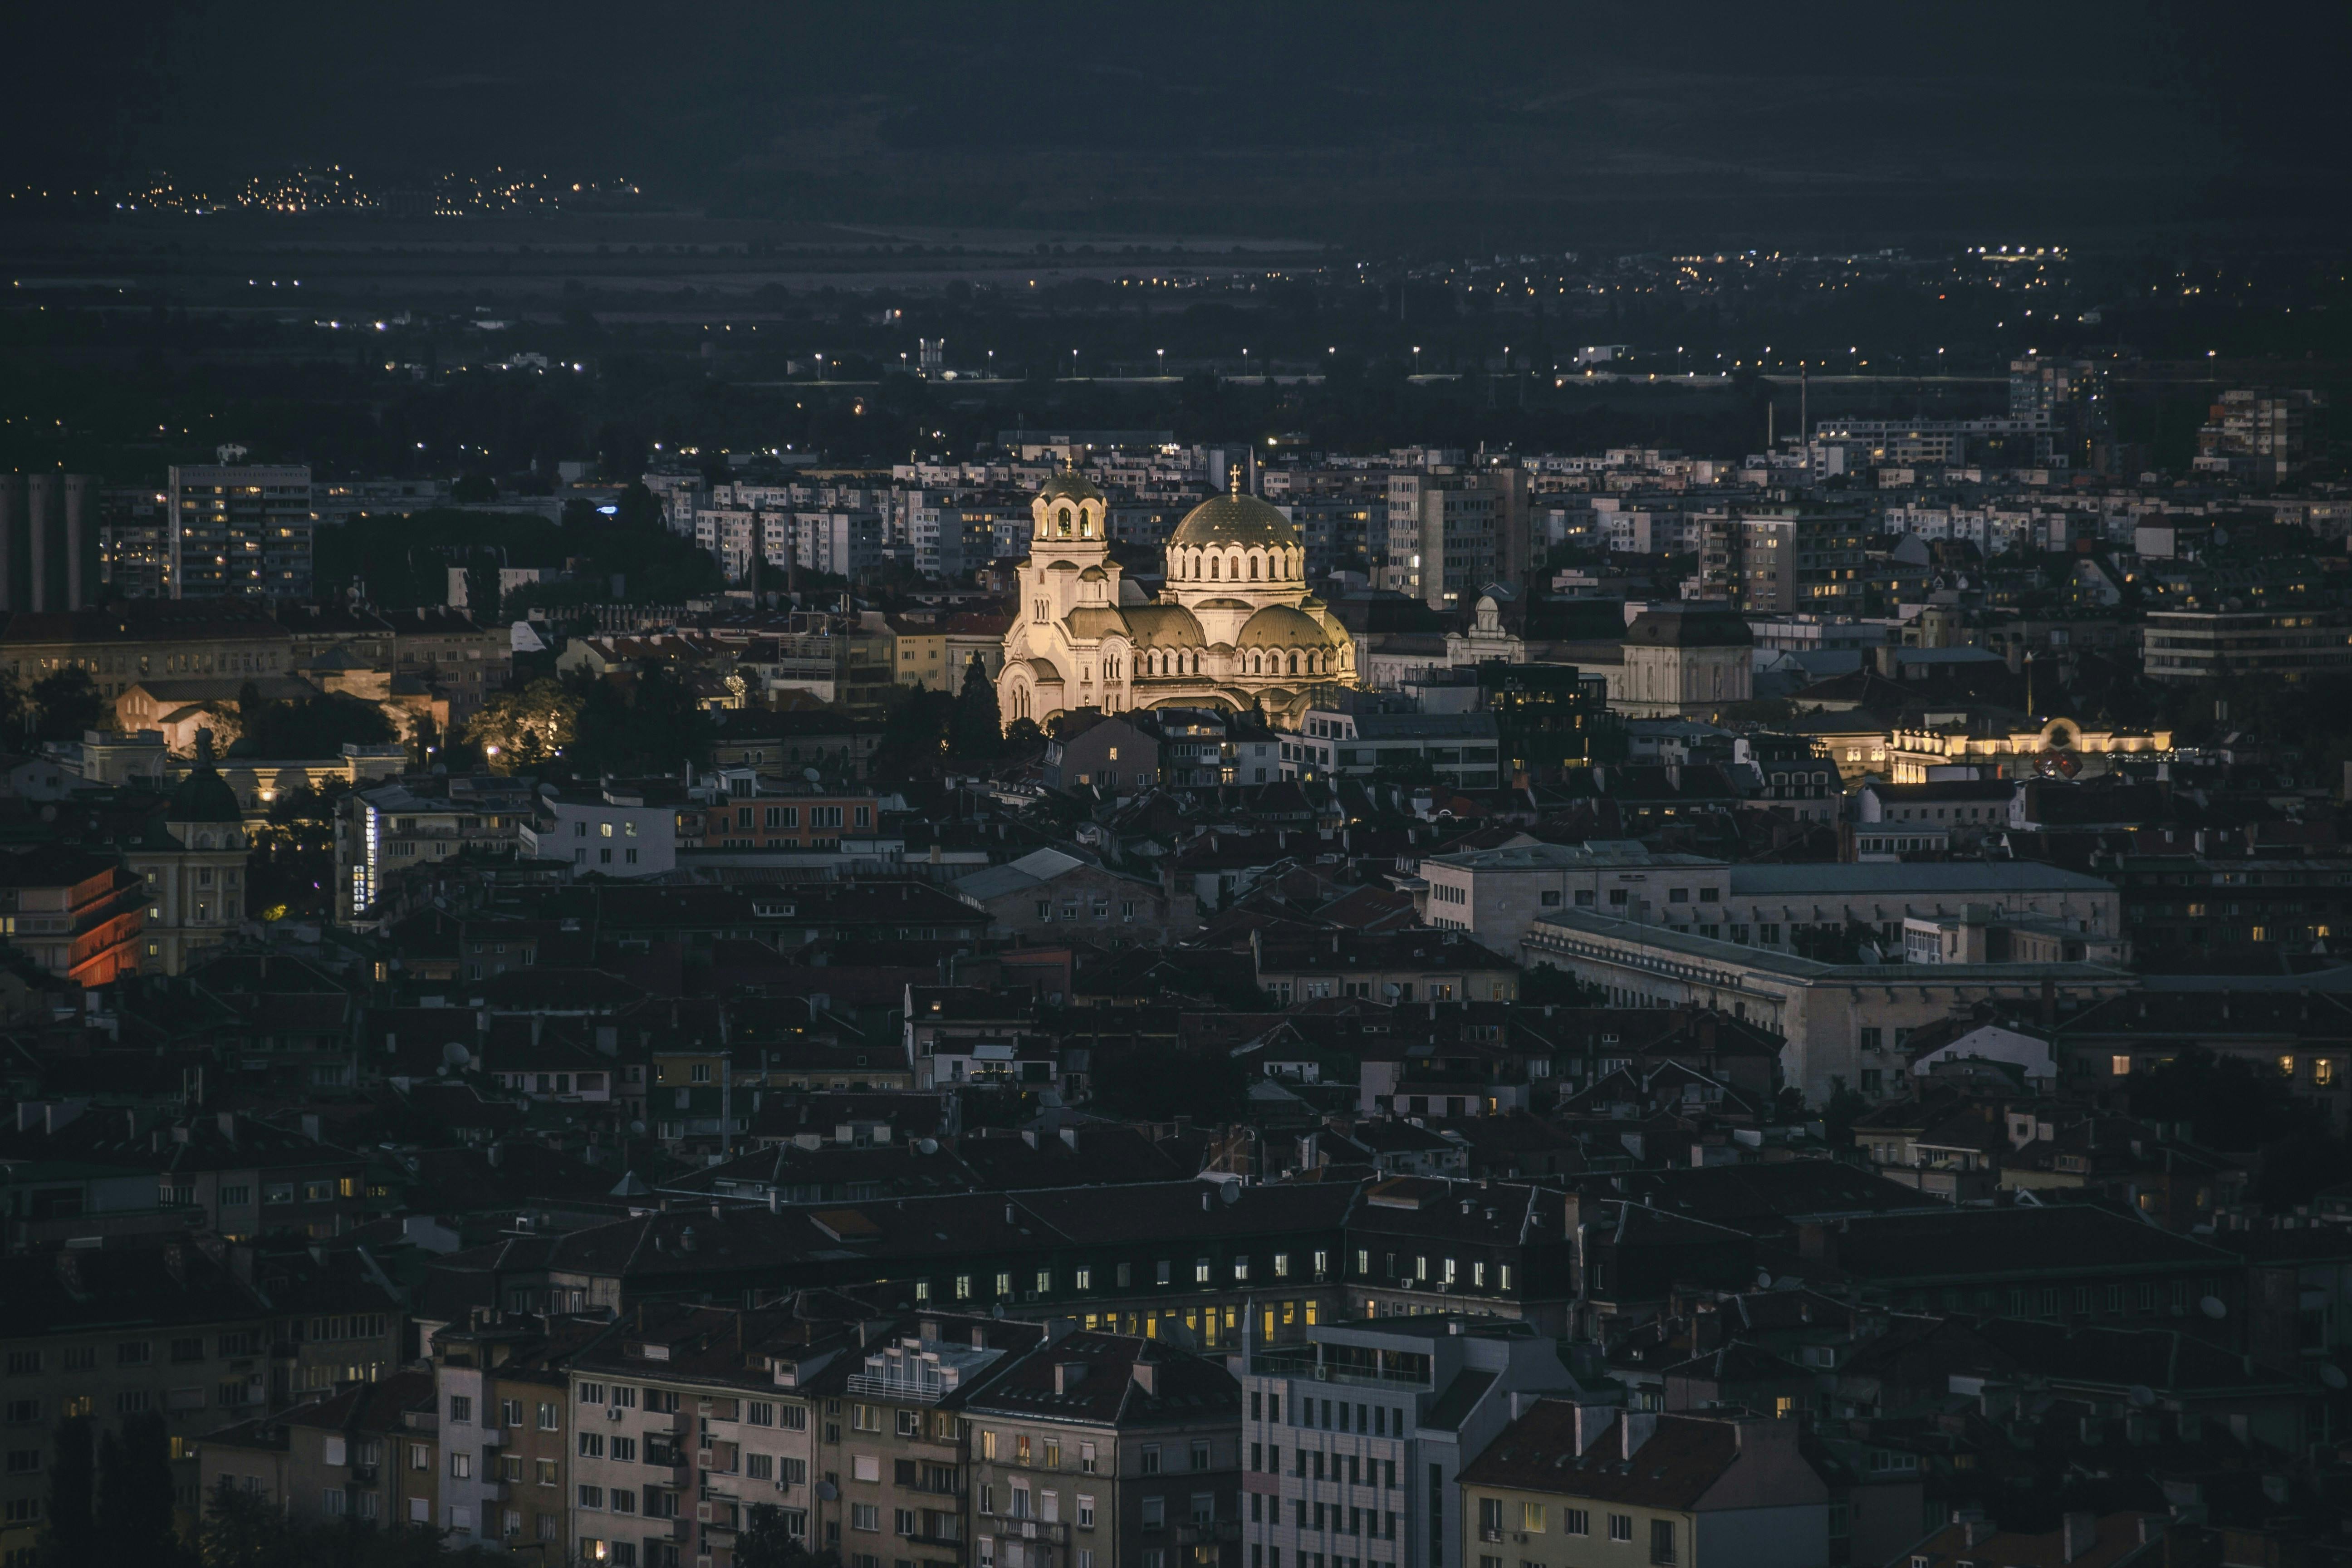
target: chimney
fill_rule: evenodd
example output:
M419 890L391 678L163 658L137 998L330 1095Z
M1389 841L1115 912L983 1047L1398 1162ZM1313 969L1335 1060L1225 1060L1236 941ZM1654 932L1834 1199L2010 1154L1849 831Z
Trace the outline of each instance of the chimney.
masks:
M1981 1545L1988 1542L1995 1531L1995 1528L1991 1521L1982 1518L1971 1518L1962 1521L1964 1545L1972 1548Z
M2069 1511L2063 1515L2062 1525L2062 1562L2071 1563L2090 1552L2097 1542L2097 1519L2095 1514L2086 1511Z
M1067 1393L1082 1382L1087 1370L1086 1363L1079 1362L1057 1362L1055 1365L1055 1391L1057 1394Z
M1619 1413L1616 1407L1611 1405L1578 1404L1574 1408L1574 1431L1577 1451L1580 1457L1598 1441Z
M1132 1365L1132 1375L1134 1383L1146 1394L1156 1394L1156 1363L1139 1358Z
M1659 1418L1655 1412L1636 1412L1628 1410L1623 1414L1621 1424L1622 1447L1621 1458L1630 1461L1654 1433Z
M313 1143L322 1142L321 1119L317 1113L304 1113L299 1120L303 1137Z
M2040 998L2040 1023L2044 1029L2054 1029L2056 1023L2056 1003L2054 980L2045 977L2042 982Z
M216 1122L220 1134L233 1145L236 1142L236 1114L232 1111L223 1110L216 1113Z

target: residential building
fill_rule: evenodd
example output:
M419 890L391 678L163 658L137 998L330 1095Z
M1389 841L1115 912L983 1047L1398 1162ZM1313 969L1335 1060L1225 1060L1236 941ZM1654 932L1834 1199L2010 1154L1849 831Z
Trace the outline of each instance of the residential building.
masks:
M168 492L149 486L105 486L100 491L98 581L107 584L116 598L154 599L167 596L170 556L170 508Z
M511 850L533 805L535 798L514 792L449 791L433 795L407 784L387 784L345 795L336 816L336 915L339 924L359 924L371 919L380 900L401 873L472 851Z
M1195 898L1177 895L1160 876L1110 865L1077 847L1052 847L961 877L951 887L956 895L988 913L990 935L1047 942L1084 938L1117 947L1131 944L1162 945L1187 938L1200 926Z
M1732 606L1746 615L1846 616L1862 612L1867 548L1874 533L1867 518L1858 509L1826 510L1797 502L1740 506L1724 517L1708 519L1705 526L1710 562L1720 556L1720 586L1727 590Z
M1458 931L1371 933L1341 931L1287 934L1255 931L1250 936L1258 985L1280 1004L1335 997L1361 997L1391 1002L1510 1002L1517 995L1519 970L1517 959L1463 939Z
M1501 1433L1527 1396L1580 1391L1551 1341L1529 1324L1445 1312L1318 1325L1299 1343L1251 1345L1243 1378L1248 1520L1243 1526L1252 1563L1309 1565L1317 1560L1393 1564L1397 1568L1462 1568L1463 1471Z
M1095 1563L1099 1568L1146 1568L1177 1563L1202 1568L1241 1568L1243 1462L1240 1385L1223 1365L1155 1339L1084 1330L1048 1338L958 1399L969 1432L973 1563L1004 1568L1045 1563Z
M2273 484L2296 476L2306 467L2319 444L2311 437L2326 401L2325 395L2307 390L2273 391L2232 388L2210 407L2207 424L2199 429L2195 469L2234 477L2259 484Z
M224 448L224 461L217 465L171 465L167 473L170 545L166 585L171 598L201 598L233 595L273 598L306 598L312 590L312 486L309 467L247 465L226 460L233 449Z
M381 1381L361 1382L275 1415L247 1419L207 1434L196 1444L201 1499L225 1486L265 1500L292 1521L311 1526L354 1522L366 1529L442 1528L455 1516L440 1505L442 1463L432 1372L415 1367L391 1373ZM466 1527L454 1531L453 1543L465 1546L477 1539L468 1510Z
M1160 778L1159 726L1146 722L1139 713L1109 716L1082 712L1065 716L1048 739L1043 774L1047 789L1093 788L1112 795L1142 792L1157 785Z
M541 784L534 814L517 829L517 842L523 857L570 863L575 875L593 874L625 879L659 875L675 869L680 817L690 816L700 826L700 812L678 784L660 780L623 781L607 779L593 789Z
M2233 679L2293 681L2352 669L2352 618L2340 611L2313 607L2286 611L2241 611L2151 610L2146 618L2144 668L2149 679L2168 681Z
M1715 1415L1622 1412L1565 1399L1537 1399L1462 1474L1464 1563L1494 1568L1511 1559L1583 1568L1633 1563L1675 1568L1809 1568L1831 1561L1830 1488L1803 1454L1800 1422L1746 1413Z
M0 934L44 971L88 988L103 986L139 970L146 907L142 881L114 857L54 842L23 854L0 857Z
M602 1321L487 1314L469 1323L444 1325L430 1336L431 1386L426 1409L436 1414L441 1454L438 1513L433 1521L463 1543L470 1540L534 1553L549 1564L576 1562L568 1536L572 1512L570 1469L574 1443L569 1368L579 1355L619 1329Z

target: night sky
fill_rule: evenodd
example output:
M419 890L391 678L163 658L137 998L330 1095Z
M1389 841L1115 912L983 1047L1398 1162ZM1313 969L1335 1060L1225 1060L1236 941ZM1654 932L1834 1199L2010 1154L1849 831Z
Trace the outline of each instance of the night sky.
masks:
M101 2L23 8L12 18L10 92L0 96L0 185L101 181L163 168L184 181L337 161L385 178L518 166L570 178L629 175L661 199L744 216L1244 234L1415 246L1434 227L1495 245L1793 235L1900 238L1917 234L2189 226L2287 236L2334 231L2352 194L2352 138L2342 85L2352 7L2196 3L1429 5L373 4Z

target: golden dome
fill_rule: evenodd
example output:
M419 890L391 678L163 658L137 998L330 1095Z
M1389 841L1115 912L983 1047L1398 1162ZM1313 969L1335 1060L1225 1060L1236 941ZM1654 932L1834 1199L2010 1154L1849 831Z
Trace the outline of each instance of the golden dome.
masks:
M1253 496L1235 494L1213 497L1195 507L1181 521L1170 539L1171 549L1221 546L1298 548L1301 539L1297 526L1274 507Z

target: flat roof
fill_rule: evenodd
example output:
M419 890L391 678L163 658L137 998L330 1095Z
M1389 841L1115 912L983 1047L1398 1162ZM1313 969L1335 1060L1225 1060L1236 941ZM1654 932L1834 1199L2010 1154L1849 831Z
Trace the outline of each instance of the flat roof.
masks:
M2072 890L2115 893L2116 885L2099 878L2039 862L1969 862L1760 865L1732 866L1730 896L1759 898L1916 892L1927 896L2017 890Z
M1722 868L1729 863L1706 857L1679 853L1658 853L1633 840L1591 840L1580 845L1535 843L1422 857L1422 865L1435 864L1473 870L1531 869L1582 869L1609 867Z
M1884 985L1928 984L2037 984L2045 978L2060 984L2136 984L2138 977L2122 969L2085 963L1951 964L1877 963L1835 964L1778 951L1686 934L1668 927L1564 911L1541 916L1531 927L1526 943L1539 945L1547 929L1567 935L1605 939L1639 945L1717 965L1755 970L1796 982Z

